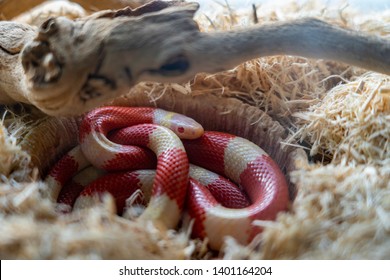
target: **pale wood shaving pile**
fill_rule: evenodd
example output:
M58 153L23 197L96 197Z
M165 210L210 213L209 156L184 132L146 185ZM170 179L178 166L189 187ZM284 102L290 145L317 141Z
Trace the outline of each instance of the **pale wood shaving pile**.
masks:
M390 167L378 168L368 165L353 167L332 165L316 166L309 170L296 171L293 175L293 179L301 185L293 206L293 212L280 215L277 222L261 223L267 228L259 242L265 245L261 247L255 245L244 248L231 240L226 250L225 258L240 259L332 259L390 259L390 241L389 237L390 227L390 191Z
M294 116L298 118L297 123L303 125L294 135L299 135L302 140L307 139L312 144L310 154L315 155L319 153L323 153L331 156L333 163L338 164L338 163L351 165L366 164L370 164L382 166L390 166L390 77L372 73L368 73L350 82L336 86L330 90L321 102L309 108L307 112L296 113Z

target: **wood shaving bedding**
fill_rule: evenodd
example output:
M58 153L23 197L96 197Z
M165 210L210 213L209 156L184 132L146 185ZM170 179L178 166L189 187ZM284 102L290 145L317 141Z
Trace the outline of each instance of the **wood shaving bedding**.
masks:
M351 165L368 164L383 166L390 166L390 77L373 73L368 73L351 82L337 86L330 90L321 102L313 106L307 111L294 114L300 127L291 139L298 138L302 141L306 139L312 144L310 154L315 155L319 153L331 156L334 164L342 163Z

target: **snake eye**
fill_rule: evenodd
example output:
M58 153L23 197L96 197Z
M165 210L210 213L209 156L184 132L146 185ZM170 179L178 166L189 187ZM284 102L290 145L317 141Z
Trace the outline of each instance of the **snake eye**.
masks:
M182 56L178 56L170 60L166 63L161 66L157 71L160 74L164 76L176 76L180 75L184 73L188 70L190 65L189 62L186 57Z

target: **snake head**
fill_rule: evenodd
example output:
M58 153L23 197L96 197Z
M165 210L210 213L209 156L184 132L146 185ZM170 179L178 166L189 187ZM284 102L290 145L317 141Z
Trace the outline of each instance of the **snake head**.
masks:
M63 17L51 18L42 24L36 37L24 46L21 56L22 64L26 75L29 94L28 98L30 102L49 115L78 115L88 110L105 104L117 97L127 93L131 87L141 80L158 81L170 81L172 77L181 76L187 72L189 64L185 54L177 45L190 38L187 32L199 31L197 24L192 19L194 13L198 8L198 4L177 2L154 1L134 10L127 8L115 11L102 11L82 19L74 21Z

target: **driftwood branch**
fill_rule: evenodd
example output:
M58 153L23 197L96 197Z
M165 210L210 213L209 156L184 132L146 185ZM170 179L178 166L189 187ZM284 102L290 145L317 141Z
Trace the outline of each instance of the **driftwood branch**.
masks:
M149 1L147 0L98 0L100 1L92 0L74 0L72 1L81 5L81 6L87 10L93 10L98 11L96 10L116 9L120 9L125 7L136 8Z
M109 101L120 95L127 93L130 87L141 81L174 82L185 82L192 78L196 73L205 72L213 73L231 68L243 62L256 57L274 55L292 55L335 60L390 75L390 41L337 27L319 20L310 18L298 20L268 24L240 30L209 33L200 32L193 16L199 4L191 3L154 1L137 9L127 8L115 11L102 11L79 21L72 21L62 17L50 19L43 24L34 40L27 42L21 54L21 58L25 72L28 91L24 93L29 101L48 114L55 115L78 114Z
M24 46L27 42L31 42L36 35L36 28L23 24L12 22L2 21L4 22L0 22L0 104L6 104L18 102L23 102L30 103L28 97L29 95L25 78L25 73L21 63L20 62L20 54Z

